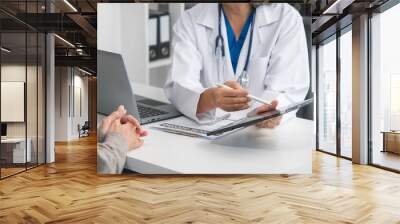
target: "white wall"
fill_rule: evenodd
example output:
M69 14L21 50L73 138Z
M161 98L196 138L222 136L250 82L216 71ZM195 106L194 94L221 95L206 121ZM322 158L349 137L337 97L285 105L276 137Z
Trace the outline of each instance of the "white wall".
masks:
M69 129L68 119L69 115L69 102L68 104L69 97L68 92L69 92L68 88L70 83L68 73L69 75L69 68L65 67L56 67L55 70L55 141L68 141L69 137L68 133L70 132Z
M73 109L75 109L75 114L72 110L72 127L71 134L73 138L78 138L79 136L78 127L77 129L78 124L83 125L85 121L88 121L88 104L89 106L88 99L88 77L86 76L84 77L80 75L81 73L78 75L74 74L74 80L75 92L72 94L75 94L74 98L75 102L74 101L75 105ZM79 93L77 93L77 90L80 90L80 103L77 101L79 100L77 97ZM77 106L79 103L81 106L81 114L78 107Z
M148 25L148 4L114 3L98 3L98 13L97 38L98 42L97 49L117 53L122 55L129 78L133 81L148 84L148 49L147 34L146 30Z
M32 66L28 66L15 64L10 64L6 65L1 65L1 81L6 81L15 82L13 81L22 82L26 82L25 77L27 72L28 76L32 74L36 75L36 67ZM7 133L8 137L25 137L25 130L26 122L7 122ZM33 92L28 91L27 96L28 97L27 101L28 104L35 101L36 97L36 88L30 88L27 90L32 90ZM36 118L36 113L27 113L28 122L36 121L37 117ZM31 85L36 85L36 81L33 82L31 79L29 81ZM30 123L28 126L28 129L34 125ZM6 108L1 108L1 110L6 110ZM36 107L36 103L33 105L31 105ZM33 128L36 130L36 127Z
M85 75L75 68L67 67L56 67L55 110L55 141L70 141L79 137L78 128L78 124L83 125L85 121L88 121L88 77L82 75ZM77 92L80 88L81 99L81 103L77 102L79 93ZM80 113L76 105L81 105L82 113Z

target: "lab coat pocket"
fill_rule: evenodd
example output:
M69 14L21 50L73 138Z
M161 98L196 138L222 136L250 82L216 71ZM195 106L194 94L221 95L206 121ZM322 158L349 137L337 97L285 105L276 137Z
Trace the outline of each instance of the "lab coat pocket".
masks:
M249 61L249 67L248 71L249 79L249 92L254 95L261 95L265 89L264 82L267 70L268 64L268 59L267 57L263 57L261 58L253 59Z

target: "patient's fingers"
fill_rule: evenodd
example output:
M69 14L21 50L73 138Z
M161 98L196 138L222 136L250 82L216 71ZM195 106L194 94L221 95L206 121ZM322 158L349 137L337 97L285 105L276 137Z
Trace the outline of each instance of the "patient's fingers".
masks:
M135 126L137 134L141 137L147 136L148 134L148 132L142 128L139 121L131 115L124 115L121 120L122 124L128 123L128 122Z
M123 105L120 105L117 110L112 113L103 120L101 125L100 127L102 132L105 134L109 131L108 130L115 120L120 119L125 115L126 111Z
M131 115L124 115L121 120L122 124L124 124L128 122L129 122L133 125L137 127L140 127L140 122L135 118Z

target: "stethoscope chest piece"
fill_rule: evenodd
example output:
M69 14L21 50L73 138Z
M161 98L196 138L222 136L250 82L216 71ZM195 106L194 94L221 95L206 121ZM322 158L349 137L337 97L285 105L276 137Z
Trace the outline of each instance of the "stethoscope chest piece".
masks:
M249 86L249 78L248 74L246 70L243 70L239 77L238 78L238 82L243 88L247 89Z

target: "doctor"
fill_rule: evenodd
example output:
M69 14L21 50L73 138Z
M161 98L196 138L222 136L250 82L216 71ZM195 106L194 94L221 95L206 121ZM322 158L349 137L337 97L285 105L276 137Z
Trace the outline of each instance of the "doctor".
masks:
M221 115L220 111L231 112L244 110L250 107L260 113L275 109L277 105L284 106L304 99L309 87L308 53L304 28L302 18L296 10L287 4L267 4L256 6L250 3L216 3L214 4L199 4L184 12L174 26L173 31L173 62L164 89L167 96L170 100L182 113L200 123L209 122ZM280 124L281 117L260 123L256 126L272 128ZM263 105L249 100L247 93L273 102L269 105ZM224 83L232 88L216 87L215 83Z

